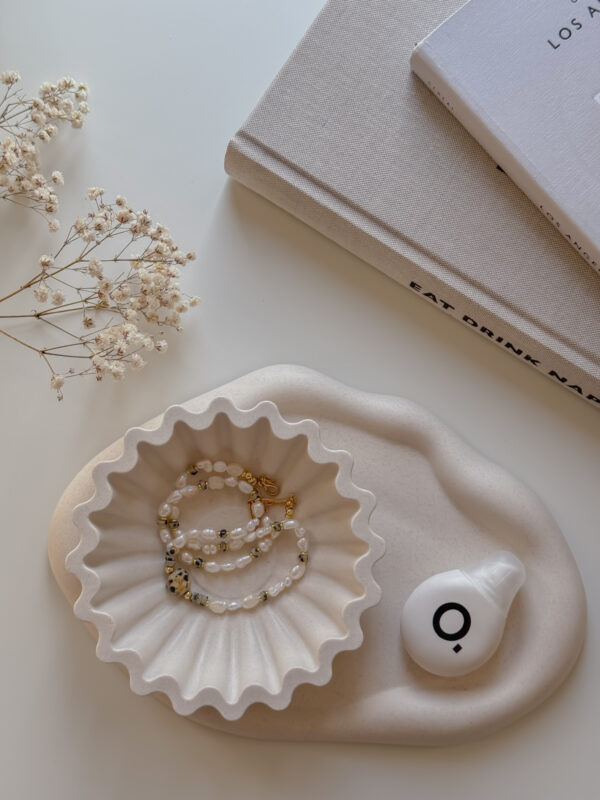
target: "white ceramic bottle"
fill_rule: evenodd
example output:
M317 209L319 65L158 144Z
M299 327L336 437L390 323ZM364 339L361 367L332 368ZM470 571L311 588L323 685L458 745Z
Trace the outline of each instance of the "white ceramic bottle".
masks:
M508 612L516 594L525 581L525 569L521 561L510 552L500 551L469 569L456 569L432 576L419 585L409 597L403 609L401 622L403 643L410 656L424 669L439 676L454 677L472 672L491 658L501 641Z

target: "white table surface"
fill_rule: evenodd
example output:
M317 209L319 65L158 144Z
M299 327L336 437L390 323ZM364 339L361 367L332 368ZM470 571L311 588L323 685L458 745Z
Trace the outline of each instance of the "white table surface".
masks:
M4 5L0 29L0 69L18 68L31 91L42 81L70 74L89 83L91 114L83 131L63 134L49 163L66 174L61 217L65 222L82 211L86 186L103 185L109 195L122 193L166 224L183 247L197 249L199 259L186 270L185 288L204 297L167 354L124 382L70 381L64 402L56 403L41 363L8 341L0 341L2 437L0 488L5 530L1 670L0 793L21 798L171 798L194 795L213 798L396 797L486 799L597 797L600 773L598 750L600 650L600 537L599 533L600 413L482 339L261 198L227 180L221 164L228 139L245 118L322 4L320 0L188 0L87 3L64 0L47 3L22 0ZM236 738L197 727L150 699L134 696L120 671L95 659L93 641L72 615L49 570L44 547L48 521L62 490L83 464L125 430L167 407L260 366L282 362L305 364L361 389L407 396L432 410L487 456L505 466L537 492L555 516L571 546L586 583L590 613L587 645L575 672L552 698L517 724L474 745L433 750L382 746L270 743ZM3 261L0 288L10 289L50 246L43 225L29 215L1 207L0 228Z

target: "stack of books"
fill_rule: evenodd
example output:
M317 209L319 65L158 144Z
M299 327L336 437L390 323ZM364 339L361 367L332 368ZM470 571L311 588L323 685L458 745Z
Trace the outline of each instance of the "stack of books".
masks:
M600 2L573 10L560 0L533 0L524 7L515 0L473 0L459 11L461 0L330 0L227 149L225 164L229 175L276 203L485 338L596 407L600 407L600 278L593 270L600 260L600 185L595 143L600 144L600 63L594 54L600 41Z

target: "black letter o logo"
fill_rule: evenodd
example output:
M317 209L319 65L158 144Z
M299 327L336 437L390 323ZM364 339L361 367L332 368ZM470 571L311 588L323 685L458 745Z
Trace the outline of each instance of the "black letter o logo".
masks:
M435 633L442 639L450 641L455 641L465 637L471 626L471 617L469 611L462 605L457 603L449 602L438 607L433 616L432 622ZM440 624L441 619L444 614L452 610L456 610L463 616L463 623L460 629L453 633L449 633L443 630Z

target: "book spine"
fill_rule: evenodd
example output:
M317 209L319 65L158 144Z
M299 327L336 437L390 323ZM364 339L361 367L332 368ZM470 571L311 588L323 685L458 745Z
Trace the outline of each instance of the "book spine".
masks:
M298 171L241 131L230 141L225 158L225 169L230 176L298 218L452 317L565 388L600 409L600 380L594 380L585 370L529 336L434 274L420 258L419 253L400 253L398 247L385 240L385 232L370 232L360 213Z
M543 186L544 180L526 158L505 136L500 128L466 92L462 92L453 85L453 81L434 58L428 48L428 43L426 39L414 49L411 58L411 69L487 152L507 175L527 196L547 219L588 263L600 275L600 254L596 246L575 221L555 203L551 195Z

